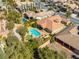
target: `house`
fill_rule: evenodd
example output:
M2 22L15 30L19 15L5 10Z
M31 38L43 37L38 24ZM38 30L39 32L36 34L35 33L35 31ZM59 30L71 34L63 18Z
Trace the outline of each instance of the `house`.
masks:
M77 15L78 14L71 14L71 21L75 23L75 24L79 24L79 19Z
M66 27L62 22L62 21L65 22L65 20L66 20L68 20L60 16L56 15L54 16L52 16L48 18L41 20L40 20L36 23L44 28L42 29L44 29L48 32L51 32L53 34L57 33L64 29ZM67 22L69 21L66 21Z
M75 4L74 1L70 1L66 3L63 4L65 4L73 10L76 9L78 9L78 5Z
M27 11L25 14L29 17L33 17L35 14L35 12L31 11Z
M36 13L33 17L40 20L43 19L47 18L48 17L52 17L50 16L54 15L54 11L50 10L52 11L47 11Z
M33 8L34 6L35 8L35 3L33 2L31 2L27 0L23 1L19 0L15 0L16 4L17 4L17 8L18 8L23 12L25 12Z
M72 25L74 26L71 26L66 29L60 33L56 35L55 40L66 48L73 52L74 54L79 55L79 43L78 45L79 41L79 32L78 34L79 28L78 30L79 26L78 25L78 29L76 25Z
M45 2L41 2L41 0L34 0L35 6L37 9L37 10L41 9L39 10L45 9L43 10L48 10L48 5L47 7Z
M54 11L49 10L51 11L46 11L35 13L31 11L26 12L26 13L29 17L33 17L33 18L41 20L47 18L48 17L52 17L50 16L54 15Z
M6 9L6 6L5 1L7 0L0 0L0 10Z

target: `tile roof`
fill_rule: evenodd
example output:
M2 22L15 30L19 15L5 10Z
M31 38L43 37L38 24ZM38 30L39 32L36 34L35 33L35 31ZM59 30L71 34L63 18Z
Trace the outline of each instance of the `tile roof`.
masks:
M59 29L62 27L64 27L64 25L60 22L64 19L63 18L57 15L55 16L53 16L42 20L37 22L37 23L43 27L43 28L47 28L52 31Z
M57 38L71 46L79 50L79 43L78 45L79 41L79 36L77 36L71 33L71 30L76 26L70 26L70 27L66 29L62 32L56 35L56 39Z
M37 17L41 17L48 16L49 17L53 15L55 13L53 11L49 11L45 12L47 11L37 13L30 11L26 12L27 15L35 18Z

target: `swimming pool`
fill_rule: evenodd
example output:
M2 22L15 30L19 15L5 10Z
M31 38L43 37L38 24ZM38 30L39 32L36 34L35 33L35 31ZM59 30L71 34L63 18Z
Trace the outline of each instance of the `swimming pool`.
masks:
M26 18L22 18L22 23L26 23L27 19Z
M36 29L32 28L34 29L30 29L30 33L33 35L35 36L33 37L39 37L40 35L40 31L39 33Z

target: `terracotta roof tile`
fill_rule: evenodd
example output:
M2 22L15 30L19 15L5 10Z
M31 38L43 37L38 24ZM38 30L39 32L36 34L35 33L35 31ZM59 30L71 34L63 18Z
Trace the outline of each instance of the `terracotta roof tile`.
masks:
M44 28L48 28L48 29L53 31L54 30L58 29L63 26L65 26L60 22L64 19L63 18L57 15L58 16L53 16L42 20L37 22L37 23L43 27Z

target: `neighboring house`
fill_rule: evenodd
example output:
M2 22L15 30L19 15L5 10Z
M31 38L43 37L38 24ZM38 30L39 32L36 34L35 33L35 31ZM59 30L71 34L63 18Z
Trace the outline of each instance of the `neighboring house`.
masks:
M47 4L45 2L41 2L41 0L34 0L35 6L37 9L38 11L39 9L42 10L43 9L44 10L48 10L48 6L46 6Z
M43 2L41 2L40 5L40 9L42 10L46 10L46 12L49 8L48 4L47 4Z
M0 35L5 36L7 36L8 32L9 32L7 28L6 30L6 25L7 21L3 19L4 20L0 20Z
M49 6L47 6L48 4L44 2L41 2L41 0L35 0L31 1L31 2L27 0L23 1L19 0L15 0L18 6L18 8L20 8L23 12L27 11L32 8L33 8L33 7L37 9L35 10L46 10L46 12L49 8Z
M35 0L31 1L27 0L23 1L19 0L15 0L19 8L20 7L22 9L28 9L32 7L33 6L37 8L37 9L41 7L40 6L41 0Z
M57 16L52 16L50 17L37 22L39 26L40 24L43 28L44 29L52 33L53 34L57 33L64 29L66 27L62 22L62 21L65 22L69 22L64 20L68 20L60 16L56 15Z
M37 13L36 13L29 11L25 13L30 17L34 17L33 18L41 20L47 18L48 17L52 17L50 16L54 15L54 11L45 11Z
M33 17L35 14L35 12L31 11L27 11L26 13L28 17Z
M56 35L55 40L62 45L76 54L79 55L79 43L78 45L79 41L79 32L78 34L79 29L77 29L77 26L73 26L75 25L71 26L70 27L66 29L62 32ZM79 28L79 27L78 26L78 28Z
M40 7L41 0L34 0L35 5L37 9L40 9L41 5Z
M30 2L26 0L25 1L15 0L16 4L17 4L17 8L18 8L23 12L25 12L35 7L35 3L34 2Z
M79 17L78 19L77 14L72 14L71 17L71 21L75 23L75 24L79 24Z
M5 1L7 0L0 0L0 10L6 9Z
M78 5L76 5L76 4L73 0L65 3L64 4L66 5L72 9L72 10L77 9L78 9Z
M40 20L43 19L44 19L48 17L52 17L50 16L54 15L54 11L43 11L45 12L40 12L35 14L33 17Z

